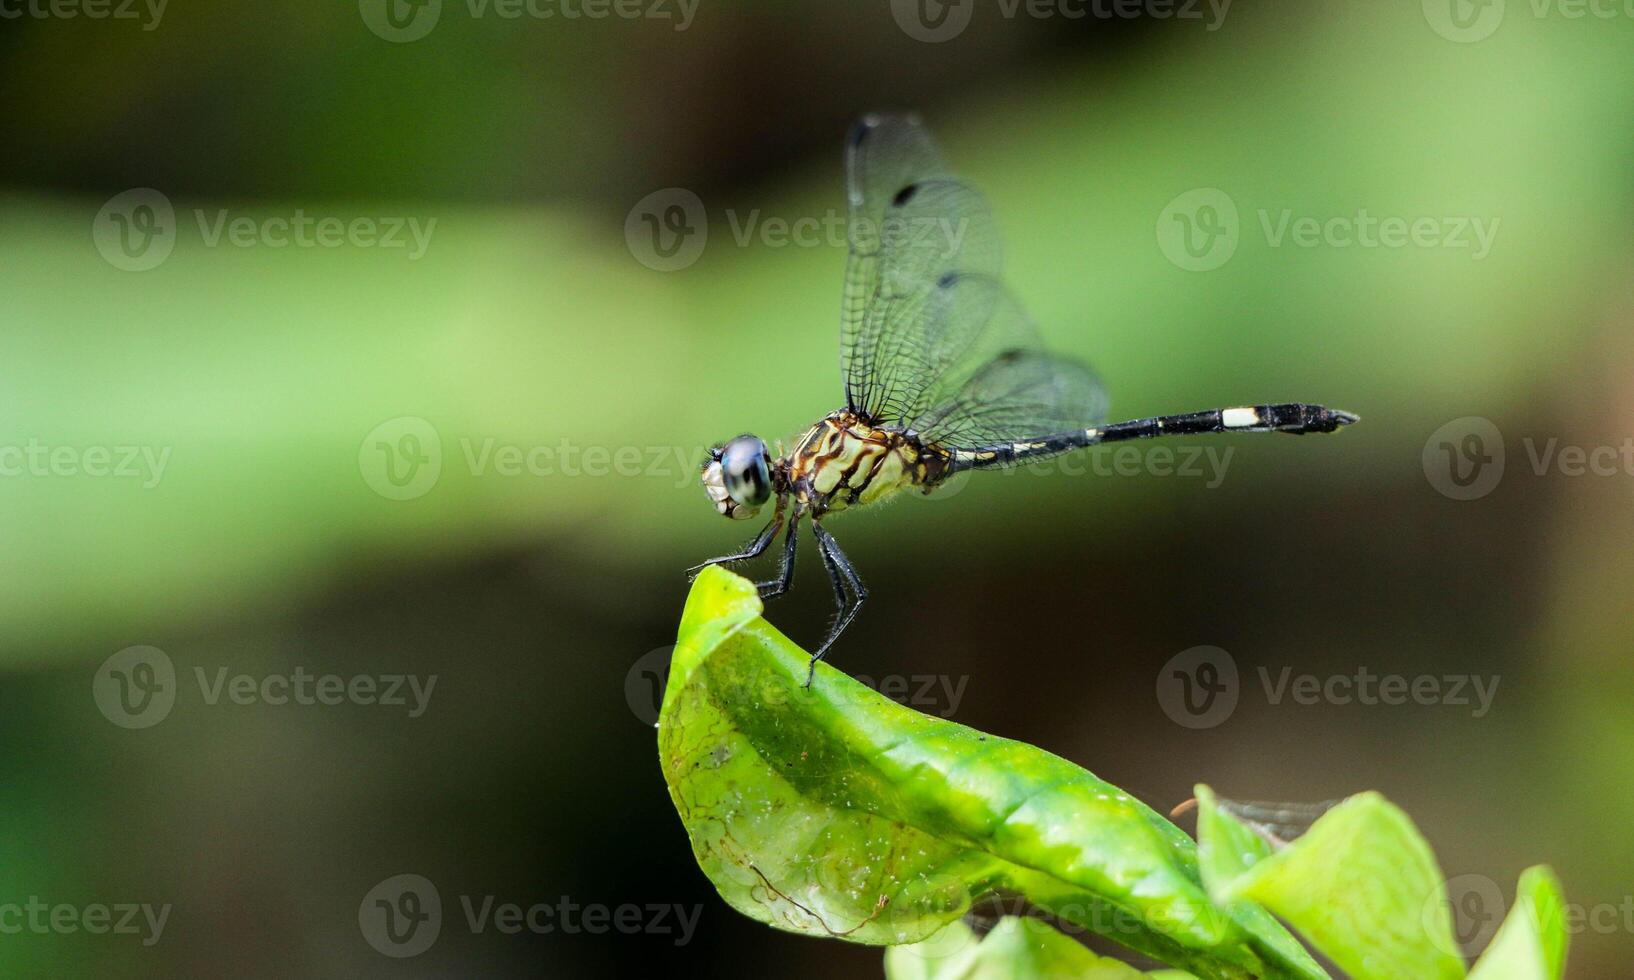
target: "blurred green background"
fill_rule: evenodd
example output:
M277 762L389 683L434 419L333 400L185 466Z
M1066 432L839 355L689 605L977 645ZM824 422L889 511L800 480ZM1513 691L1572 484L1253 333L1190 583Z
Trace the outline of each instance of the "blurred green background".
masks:
M934 678L963 692L915 706L1061 753L1166 811L1204 780L1237 799L1320 800L1375 787L1415 816L1449 874L1511 890L1522 866L1551 862L1585 918L1573 935L1571 977L1624 975L1634 946L1632 623L1634 475L1622 461L1599 475L1533 463L1552 447L1624 447L1633 436L1634 10L1452 0L1171 7L714 3L636 5L639 16L502 15L482 2L251 5L205 0L100 19L16 4L0 36L0 89L12 95L0 177L0 448L0 758L0 927L6 903L170 905L160 938L26 928L0 939L4 976L619 976L649 965L710 977L877 974L878 951L775 934L728 911L695 867L656 764L650 695L686 591L682 568L735 546L753 528L716 518L694 481L702 447L745 430L785 439L841 403L835 355L844 246L739 231L839 214L844 127L870 108L920 110L958 169L988 192L1006 235L1008 278L1055 345L1099 367L1118 418L1260 401L1307 399L1358 411L1365 422L1331 438L1235 436L1180 445L1233 452L1222 480L1129 471L980 475L954 492L831 523L875 594L832 661L871 678ZM1444 704L1271 703L1258 672L1499 678L1490 712ZM679 905L698 917L692 935L472 930L460 898L520 904ZM286 676L436 676L426 708L209 699L196 675ZM444 906L439 938L413 958L382 956L359 919L376 884L407 872L434 882ZM1213 728L1177 725L1161 700L1165 663L1197 644L1228 650L1241 676L1238 707ZM1201 187L1233 203L1235 253L1209 271L1182 270L1159 243L1174 199ZM264 229L213 238L216 222L297 217L412 221L431 232L422 254L348 234L337 247L283 245ZM1436 241L1388 248L1272 238L1285 210L1293 219L1428 218ZM672 272L649 267L639 201L676 201L692 192L708 222L696 260ZM1477 499L1458 500L1434 462L1468 416L1491 421L1504 476ZM174 667L169 711L122 728L106 692L143 679L112 655L155 646ZM768 611L793 638L813 644L831 606L809 545L792 595ZM391 481L386 445L440 463L406 490ZM1488 252L1443 241L1467 218L1496 230ZM540 464L506 476L484 454L507 445Z

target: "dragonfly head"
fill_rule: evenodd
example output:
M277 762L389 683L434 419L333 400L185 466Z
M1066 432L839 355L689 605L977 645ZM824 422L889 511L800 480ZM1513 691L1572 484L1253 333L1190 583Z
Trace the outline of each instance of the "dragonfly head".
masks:
M702 467L700 479L707 494L719 513L735 520L753 518L770 498L773 490L769 452L764 441L752 435L745 434L711 449Z

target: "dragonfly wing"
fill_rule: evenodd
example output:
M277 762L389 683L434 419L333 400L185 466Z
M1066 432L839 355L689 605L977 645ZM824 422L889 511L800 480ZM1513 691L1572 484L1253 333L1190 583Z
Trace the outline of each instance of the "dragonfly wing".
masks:
M869 116L854 126L846 150L849 255L842 308L841 359L848 407L882 424L908 424L935 401L931 388L960 361L983 327L980 308L950 307L955 292L980 301L976 293L949 289L968 277L996 278L1000 267L999 237L986 201L974 188L952 176L923 125L913 117Z
M1086 367L1045 350L1030 319L1006 291L1000 279L1001 251L996 225L983 195L951 174L924 126L913 117L869 116L855 127L847 144L848 262L842 318L842 363L848 407L883 425L899 425L948 448L973 448L1024 441L1101 424L1107 404L1100 383Z
M980 449L1035 441L1054 435L1101 425L1106 417L1107 399L1101 381L1087 365L1044 349L1029 318L997 280L967 276L945 286L948 321L968 316L982 321L956 358L947 359L948 368L926 388L927 407L915 414L908 424L925 440L950 449ZM1029 459L1042 458L1036 451Z

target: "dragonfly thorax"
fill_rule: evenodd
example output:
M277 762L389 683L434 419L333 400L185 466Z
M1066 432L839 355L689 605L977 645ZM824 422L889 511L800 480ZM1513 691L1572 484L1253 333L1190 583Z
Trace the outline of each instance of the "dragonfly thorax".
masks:
M950 460L946 453L903 430L877 426L853 411L840 410L820 421L799 438L789 456L778 462L785 480L801 510L818 515L852 506L876 502L901 490L918 486L929 492L946 473Z

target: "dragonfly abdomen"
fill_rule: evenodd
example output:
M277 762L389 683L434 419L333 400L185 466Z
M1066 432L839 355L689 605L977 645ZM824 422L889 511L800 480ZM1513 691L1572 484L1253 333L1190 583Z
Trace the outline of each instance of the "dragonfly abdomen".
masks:
M951 450L951 459L954 470L1001 467L1047 458L1067 451L1107 443L1167 436L1241 432L1326 433L1357 421L1357 415L1301 402L1227 408L1132 420L1111 425L1068 431L1031 440Z

